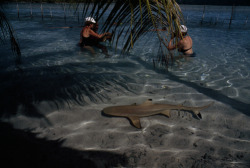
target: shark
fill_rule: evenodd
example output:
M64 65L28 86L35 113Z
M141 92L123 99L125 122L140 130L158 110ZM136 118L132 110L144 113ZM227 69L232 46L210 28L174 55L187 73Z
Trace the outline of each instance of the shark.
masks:
M108 107L104 108L102 112L108 116L125 117L129 119L131 124L135 127L139 129L143 128L141 127L140 118L145 117L161 114L167 116L168 118L171 116L170 113L171 110L176 110L180 111L180 110L193 112L194 115L198 117L198 119L202 119L202 117L200 111L207 108L213 104L214 102L204 106L196 107L183 106L182 104L175 105L169 104L153 104L152 99L149 99L143 103L139 105L135 103L131 105L113 106Z

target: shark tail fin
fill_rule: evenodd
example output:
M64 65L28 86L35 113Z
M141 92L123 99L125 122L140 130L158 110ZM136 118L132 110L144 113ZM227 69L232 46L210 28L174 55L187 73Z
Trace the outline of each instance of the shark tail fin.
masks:
M210 106L214 104L214 102L211 102L210 104L203 106L199 108L200 111L204 109L209 107Z
M128 118L133 126L137 127L135 128L141 129L141 126L139 117L131 116L132 117L128 117Z
M209 107L210 106L214 104L214 102L213 102L209 104L208 105L197 108L194 110L193 111L195 115L197 115L201 120L202 118L200 111L204 109Z
M169 117L172 116L170 114L170 110L163 110L165 111L162 112L160 113L166 116Z

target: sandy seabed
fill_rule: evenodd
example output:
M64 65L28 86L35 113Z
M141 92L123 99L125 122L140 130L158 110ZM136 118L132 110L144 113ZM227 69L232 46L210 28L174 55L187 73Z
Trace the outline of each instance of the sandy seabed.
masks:
M1 139L3 159L11 168L20 165L28 167L166 167L207 167L211 168L234 167L246 168L250 166L250 118L243 108L250 105L237 108L237 101L218 94L218 96L228 100L218 100L216 94L212 94L206 90L203 92L199 85L188 84L180 79L176 80L168 75L153 69L152 65L142 65L140 61L127 59L101 60L97 63L81 63L65 65L46 69L28 69L21 73L8 74L1 78L7 81L12 77L16 79L9 83L2 83L3 89L1 98L3 111L12 111L14 115L2 117L1 128ZM182 104L188 106L202 106L214 102L212 106L201 111L202 117L201 121L189 112L172 110L170 119L162 115L158 115L141 118L142 129L138 129L132 126L128 119L119 117L108 117L101 114L104 107L119 105L141 104L148 99L153 99L153 103L172 104Z

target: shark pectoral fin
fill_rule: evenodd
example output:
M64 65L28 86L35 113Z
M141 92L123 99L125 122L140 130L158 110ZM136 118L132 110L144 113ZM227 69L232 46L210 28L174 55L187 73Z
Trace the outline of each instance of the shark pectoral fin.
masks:
M197 110L192 111L196 114L194 115L197 115L199 119L202 119L201 113Z
M162 112L160 113L166 116L169 117L172 116L170 114L170 110L163 110L165 111Z
M134 127L135 126L137 128L141 129L141 126L139 117L131 116L133 117L128 117L129 121L130 120Z
M200 112L199 114L196 115L201 119L202 119L202 116Z

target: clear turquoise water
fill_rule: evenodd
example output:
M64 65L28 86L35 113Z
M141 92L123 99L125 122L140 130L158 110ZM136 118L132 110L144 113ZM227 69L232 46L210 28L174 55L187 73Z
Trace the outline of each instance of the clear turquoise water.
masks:
M250 33L250 22L247 17L250 16L250 7L235 7L232 24L229 29L229 22L231 17L232 7L228 7L206 6L203 24L200 24L203 14L203 6L192 6L186 5L181 7L188 26L189 34L192 38L194 43L193 48L197 56L189 59L183 59L169 67L169 73L184 81L187 81L196 84L201 87L214 90L221 94L238 101L248 104L250 103L250 45L249 41ZM78 16L74 14L66 8L66 20L64 20L63 5L59 5L43 4L44 18L41 18L41 4L32 4L32 14L33 18L30 18L31 11L30 4L23 3L18 5L20 16L19 20L17 17L17 8L16 4L10 4L5 8L20 43L23 57L22 68L46 67L57 66L76 63L83 63L103 61L103 56L99 51L96 58L91 58L87 52L82 52L77 45L79 38L80 26L82 24L80 15L80 22L78 22ZM138 42L136 47L130 52L130 56L125 58L118 53L115 52L112 46L108 47L112 58L108 60L104 60L115 64L122 59L140 59L142 64L153 66L152 62L152 58L157 56L158 50L158 39L151 35ZM1 46L1 57L2 69L8 70L12 68L11 64L12 56L7 59L2 56L11 54L8 49L8 45ZM132 73L129 68L124 68L124 73ZM50 28L53 27L63 27L65 26L73 26L73 28ZM122 46L118 46L118 51L121 47ZM163 69L159 67L156 69Z

